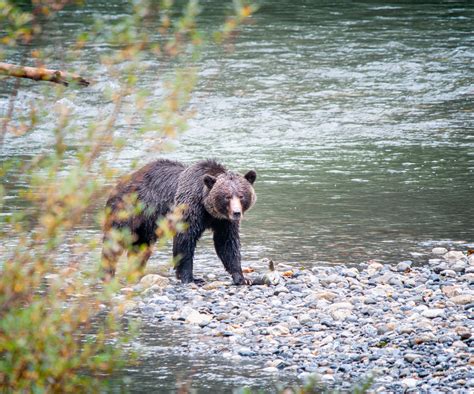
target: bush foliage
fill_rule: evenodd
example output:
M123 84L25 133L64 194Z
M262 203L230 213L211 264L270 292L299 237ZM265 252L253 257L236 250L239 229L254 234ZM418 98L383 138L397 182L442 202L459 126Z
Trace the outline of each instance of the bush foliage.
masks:
M97 68L71 70L92 79L104 79L113 82L101 92L105 105L86 124L79 127L69 103L80 105L75 94L79 86L56 86L51 83L14 80L1 77L11 91L5 111L0 119L0 149L35 132L51 122L50 110L54 111L54 127L48 130L51 138L40 152L22 161L13 157L2 159L0 170L1 184L0 283L0 386L6 391L61 392L98 391L112 371L121 366L130 355L125 352L130 332L123 327L117 305L112 306L113 296L120 286L117 280L104 287L100 281L98 249L101 241L80 231L94 217L98 228L103 218L100 207L109 186L120 173L112 164L123 149L138 140L146 140L151 149L160 149L164 140L173 138L185 129L187 120L193 113L188 101L197 80L196 60L203 45L216 45L231 41L239 26L250 18L255 9L254 5L235 1L232 15L206 35L198 29L199 3L191 0L182 7L169 0L156 1L132 0L125 4L128 12L111 22L96 17L61 54L66 64L79 64L75 61L88 46L107 44L108 50L101 54ZM61 11L73 14L78 7L87 7L87 1L59 0L38 0L26 1L0 0L0 61L22 58L26 64L54 69L55 49L34 46L57 25L51 24ZM163 85L163 94L157 98L139 84L142 73L154 73L155 81ZM179 215L174 215L160 222L159 230L163 239L170 239L175 233ZM36 83L45 85L33 90L34 100L18 105L19 93ZM150 65L150 61L157 60L166 65L166 72L160 76ZM129 125L126 135L120 129L118 122ZM129 272L131 281L137 279L136 273ZM44 106L38 103L55 103ZM17 204L5 203L14 200Z

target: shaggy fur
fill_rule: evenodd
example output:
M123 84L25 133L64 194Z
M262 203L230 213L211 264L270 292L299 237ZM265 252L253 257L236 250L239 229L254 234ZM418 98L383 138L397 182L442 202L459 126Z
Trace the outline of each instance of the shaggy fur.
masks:
M156 241L157 220L172 211L173 207L182 205L186 207L182 219L189 225L186 232L177 234L173 241L173 256L179 260L176 269L177 277L184 283L194 282L193 271L193 260L196 244L206 229L211 229L214 233L214 243L216 251L225 268L231 274L235 284L247 283L242 273L241 264L239 226L242 215L255 204L256 196L252 185L256 179L256 172L250 171L244 176L228 171L220 164L212 160L205 160L188 167L178 162L166 160L158 160L145 166L117 184L106 204L108 212L104 230L103 265L107 276L112 277L115 273L116 262L123 251L123 247L116 250L106 246L111 229L129 229L132 235L133 243L129 249L129 253L140 253L141 262L143 267L151 254L151 247ZM139 214L134 214L122 219L118 213L124 209L131 194L135 194L138 202L145 207Z

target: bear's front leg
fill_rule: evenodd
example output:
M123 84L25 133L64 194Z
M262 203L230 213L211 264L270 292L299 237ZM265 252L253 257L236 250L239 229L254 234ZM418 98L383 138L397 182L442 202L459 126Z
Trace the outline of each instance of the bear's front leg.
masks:
M239 285L251 284L251 281L245 278L242 271L241 264L240 242L239 229L239 225L237 222L221 221L214 227L214 237L213 235L215 249L218 256L222 262L226 270L231 274L234 284Z
M177 279L180 279L183 284L194 283L201 285L204 283L204 279L193 278L193 260L194 252L197 242L197 238L196 240L187 233L183 233L175 236L173 243L173 257L175 261L176 275Z

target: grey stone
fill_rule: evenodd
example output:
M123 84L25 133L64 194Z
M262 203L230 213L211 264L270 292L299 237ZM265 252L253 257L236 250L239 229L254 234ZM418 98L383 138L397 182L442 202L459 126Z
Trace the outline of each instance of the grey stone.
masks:
M194 310L187 315L185 319L186 323L194 324L203 327L210 323L211 319L212 321L212 316L200 313L198 311Z
M472 273L468 273L464 275L463 275L459 278L461 281L466 282L470 285L474 284L474 274Z
M453 262L466 259L466 256L462 253L464 252L456 251L448 251L443 257L446 261Z
M457 295L450 298L450 301L458 305L466 305L474 302L474 294L459 294L461 295Z
M422 312L421 315L424 317L428 318L433 319L433 318L442 317L446 314L445 313L444 309L436 308L431 308L433 309L428 309Z
M412 363L416 360L421 358L422 356L420 354L414 353L406 353L404 356L405 361Z
M280 295L289 293L289 291L287 287L280 285L275 288L274 293L276 295Z
M450 269L444 269L446 270L442 270L440 273L441 276L452 278L455 278L457 275L455 271Z
M242 347L238 349L237 352L240 356L248 357L255 356L256 354L256 352L252 351L250 348L246 347Z
M399 272L403 272L407 271L411 269L412 261L403 261L399 263L398 263L396 267L396 270Z
M139 289L142 291L151 287L155 285L161 288L168 286L170 284L170 280L167 278L160 275L154 274L149 274L142 277L138 285Z
M455 328L456 335L457 334L462 340L466 340L470 338L472 334L472 330L467 327L463 326L459 326Z
M418 385L420 381L416 379L412 378L406 378L401 381L401 382L404 387L408 389L414 389Z
M458 261L451 265L450 266L450 267L453 271L462 273L466 270L467 266L467 262L462 261Z

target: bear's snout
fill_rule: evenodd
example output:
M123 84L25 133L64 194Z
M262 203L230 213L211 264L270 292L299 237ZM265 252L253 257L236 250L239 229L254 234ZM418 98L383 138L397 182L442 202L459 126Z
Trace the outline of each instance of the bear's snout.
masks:
M241 202L239 198L234 196L231 200L230 202L229 211L229 217L231 220L235 220L237 221L241 219L242 215L242 206Z

